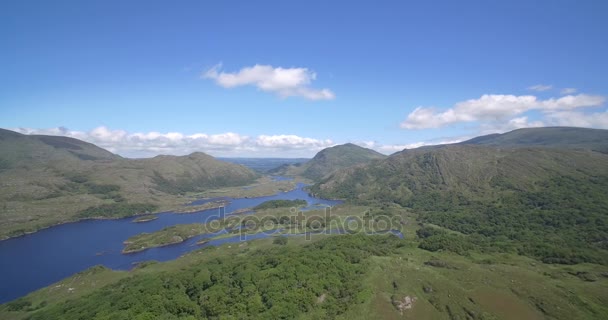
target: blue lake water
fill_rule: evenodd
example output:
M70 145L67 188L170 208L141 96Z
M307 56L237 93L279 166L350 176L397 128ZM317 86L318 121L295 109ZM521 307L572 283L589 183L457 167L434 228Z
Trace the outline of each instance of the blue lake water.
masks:
M131 218L112 220L88 220L55 226L29 235L0 241L0 304L25 295L95 265L103 265L112 269L125 270L131 269L135 263L148 260L166 261L174 259L188 252L202 247L240 241L240 236L213 240L202 246L195 243L203 237L194 237L179 244L146 250L138 253L122 254L123 242L130 237L143 232L153 232L172 225L210 221L220 216L217 208L200 212L184 214L164 213L157 214L158 219L142 223L133 223ZM332 206L340 203L340 201L318 199L312 197L302 189L305 185L299 184L296 189L271 196L252 198L219 198L196 201L192 204L200 204L221 199L230 201L223 211L227 213L244 208L253 207L265 201L281 199L289 200L298 199L305 199L310 206ZM265 237L269 234L247 235L247 240Z
M150 222L136 223L132 222L134 218L111 220L88 220L55 226L29 235L0 241L0 303L4 303L25 295L95 265L101 265L118 270L129 270L138 262L150 260L165 261L175 259L188 252L202 247L262 238L270 236L275 233L244 234L245 238L240 235L212 240L203 245L196 245L200 239L213 237L226 231L194 237L178 244L146 250L138 253L122 254L123 242L130 237L143 232L153 232L177 224L197 223L208 222L219 218L223 214L228 214L236 210L253 207L266 201L282 199L287 200L302 199L307 201L309 209L317 209L338 204L342 201L326 200L312 197L303 190L304 184L298 184L296 189L271 196L252 198L218 198L197 200L190 204L201 204L212 201L225 200L229 202L223 209L212 209L186 214L164 213L155 214L159 218ZM343 230L328 230L322 232L334 234L343 233ZM400 237L404 236L398 231L390 231Z

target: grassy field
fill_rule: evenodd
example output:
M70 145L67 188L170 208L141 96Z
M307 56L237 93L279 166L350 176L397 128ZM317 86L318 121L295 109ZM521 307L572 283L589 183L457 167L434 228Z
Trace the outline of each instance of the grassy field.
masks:
M366 303L355 306L340 319L546 319L604 319L608 313L608 278L600 278L599 274L606 272L607 268L594 265L560 266L543 264L524 257L509 255L491 255L464 257L448 253L432 253L410 246L394 256L373 258L374 270L367 275L365 282L370 296ZM410 296L414 301L411 308L399 312L394 306L394 301ZM596 281L588 282L575 274L582 272L595 275Z

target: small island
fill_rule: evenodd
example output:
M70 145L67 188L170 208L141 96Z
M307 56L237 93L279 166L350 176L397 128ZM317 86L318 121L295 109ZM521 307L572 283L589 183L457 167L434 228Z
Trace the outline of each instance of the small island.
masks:
M121 252L124 254L140 252L150 248L166 246L180 243L194 236L206 233L205 224L195 223L193 224L187 224L171 226L155 232L149 233L142 233L129 238L122 243L126 246Z
M199 245L203 245L211 241L211 239L202 239L200 240L195 244Z
M132 220L133 223L142 223L152 221L158 219L158 217L154 215L141 215L143 216L139 216Z
M266 201L253 208L255 210L259 210L279 208L293 207L296 208L300 207L304 207L308 204L306 200L298 199L294 199L296 200L272 200Z

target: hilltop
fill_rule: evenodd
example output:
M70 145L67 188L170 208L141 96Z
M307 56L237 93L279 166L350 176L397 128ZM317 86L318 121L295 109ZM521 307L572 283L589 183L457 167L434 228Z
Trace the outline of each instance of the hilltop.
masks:
M595 151L604 153L608 153L608 130L570 127L545 127L541 128L525 128L516 130L502 134L492 134L478 137L459 143L461 144L494 146L501 147L522 147L526 146L533 147L546 147L563 148Z
M13 236L29 232L58 223L82 218L101 217L117 217L152 211L185 201L179 199L179 195L215 188L248 184L256 178L256 174L243 166L220 161L206 154L199 152L184 156L159 156L148 159L126 159L89 143L72 138L40 135L25 135L7 130L0 130L0 179L3 191L0 195L0 206L2 214L0 225L0 237Z
M361 147L351 143L339 145L323 149L319 152L310 160L304 163L292 165L284 165L269 172L273 174L294 175L299 175L312 180L319 180L328 174L337 170L386 158L386 156L370 149Z

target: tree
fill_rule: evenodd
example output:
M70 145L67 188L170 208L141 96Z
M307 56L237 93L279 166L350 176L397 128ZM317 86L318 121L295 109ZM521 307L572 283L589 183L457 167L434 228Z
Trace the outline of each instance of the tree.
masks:
M279 237L275 237L273 241L273 244L282 245L286 245L288 241L287 237L283 236L277 236Z

